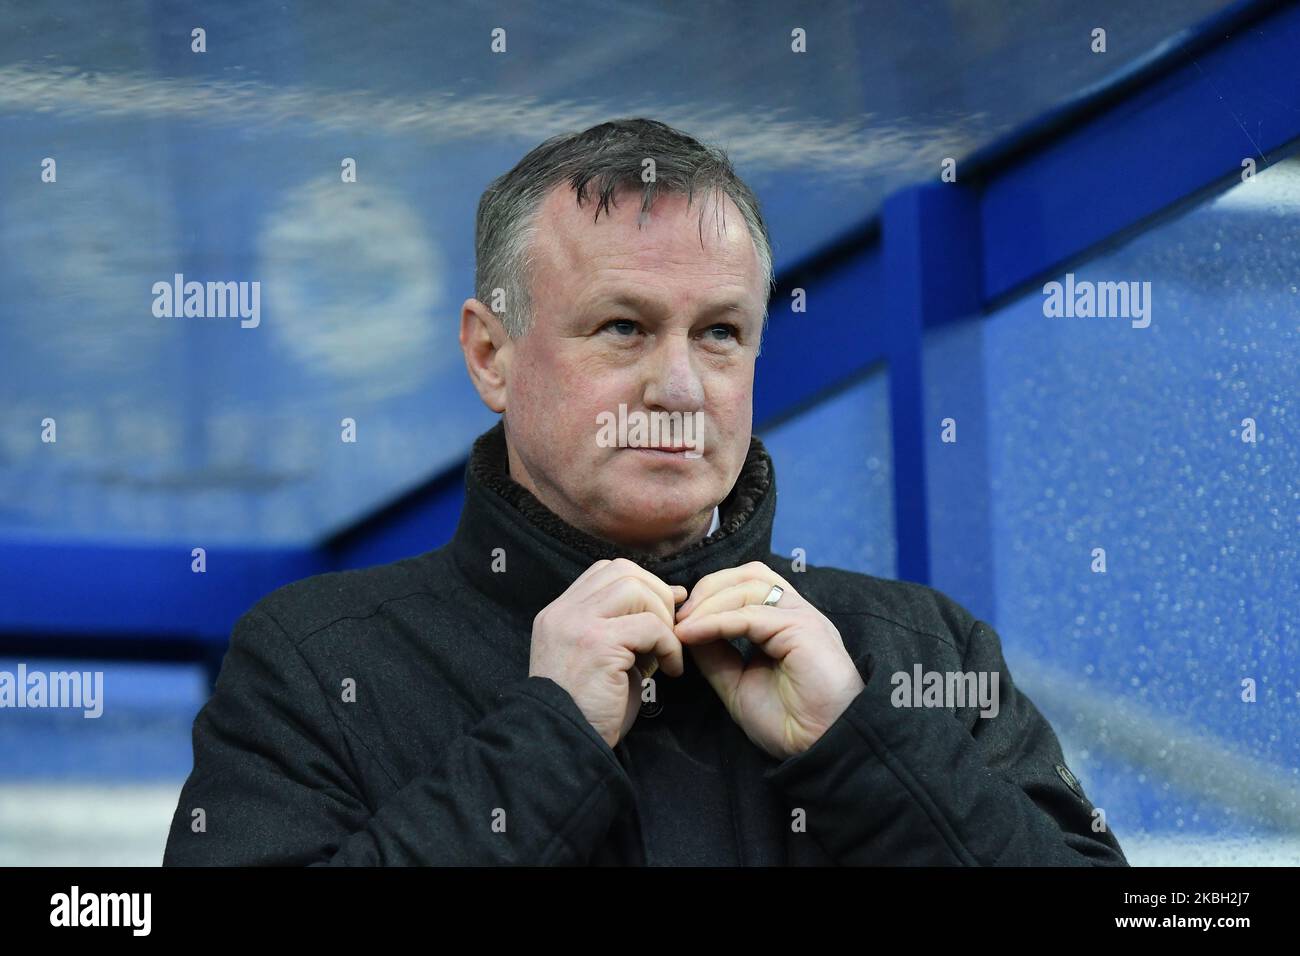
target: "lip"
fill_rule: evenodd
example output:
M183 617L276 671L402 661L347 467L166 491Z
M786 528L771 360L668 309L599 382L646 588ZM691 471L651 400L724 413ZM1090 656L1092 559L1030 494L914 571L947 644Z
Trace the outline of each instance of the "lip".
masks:
M623 450L631 451L663 457L675 457L685 459L687 453L693 450L685 446L669 447L634 446L626 448Z

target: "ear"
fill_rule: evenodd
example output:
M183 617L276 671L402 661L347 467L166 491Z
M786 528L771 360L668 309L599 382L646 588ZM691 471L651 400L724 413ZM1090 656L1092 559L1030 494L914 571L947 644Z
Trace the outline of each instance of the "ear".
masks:
M513 342L508 336L500 319L478 299L470 298L463 303L459 339L471 380L484 403L494 412L501 413L506 410L506 386Z

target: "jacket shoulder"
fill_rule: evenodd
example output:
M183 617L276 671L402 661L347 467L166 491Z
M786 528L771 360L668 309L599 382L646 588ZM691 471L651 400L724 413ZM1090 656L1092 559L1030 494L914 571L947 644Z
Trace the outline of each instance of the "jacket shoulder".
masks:
M928 635L962 647L975 622L975 618L965 607L941 591L929 586L913 582L883 578L838 568L808 565L803 571L791 571L790 558L773 554L770 564L797 589L801 595L825 614L868 615L916 633Z
M312 575L282 586L262 597L247 614L261 613L273 619L295 643L341 619L369 617L387 602L434 592L444 549L438 549L423 554L376 566Z

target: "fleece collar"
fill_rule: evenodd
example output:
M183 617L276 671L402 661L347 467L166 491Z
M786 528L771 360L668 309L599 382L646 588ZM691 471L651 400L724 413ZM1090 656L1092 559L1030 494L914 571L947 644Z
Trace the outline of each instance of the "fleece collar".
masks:
M760 440L752 436L747 458L732 491L720 505L721 523L717 531L673 554L660 559L591 535L563 521L509 475L504 428L500 421L475 441L466 470L466 496L458 527L450 546L454 561L471 584L501 605L530 618L566 590L596 560L627 557L672 585L679 584L691 589L700 578L715 571L768 557L777 495L772 461Z

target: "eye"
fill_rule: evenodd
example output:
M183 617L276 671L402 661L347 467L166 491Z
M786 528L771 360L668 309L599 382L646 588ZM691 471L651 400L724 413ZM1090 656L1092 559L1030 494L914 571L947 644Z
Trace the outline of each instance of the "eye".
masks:
M728 335L734 340L739 338L739 328L733 324L725 323L719 323L708 328L707 333L710 340L718 342L726 342ZM715 334L720 331L724 334L721 335Z
M637 330L637 324L634 320L620 319L615 319L605 323L599 330L603 332L614 328L617 337L628 337Z

